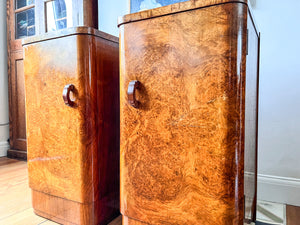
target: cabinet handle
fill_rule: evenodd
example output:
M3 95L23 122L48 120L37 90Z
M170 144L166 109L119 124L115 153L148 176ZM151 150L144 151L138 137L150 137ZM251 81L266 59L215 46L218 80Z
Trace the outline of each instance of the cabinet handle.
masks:
M136 80L132 81L131 80L128 86L127 95L128 99L128 103L135 108L138 108L139 106L139 101L136 100L136 96L135 95L136 89L139 89L140 85L140 82Z
M75 101L70 98L70 93L73 92L74 92L75 88L75 86L73 84L69 84L65 86L63 90L63 99L65 104L71 107L73 107L75 105Z

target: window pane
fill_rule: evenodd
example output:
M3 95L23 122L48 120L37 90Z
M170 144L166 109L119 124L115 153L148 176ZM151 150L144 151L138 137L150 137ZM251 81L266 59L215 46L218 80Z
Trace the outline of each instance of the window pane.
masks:
M23 38L29 36L35 35L35 13L34 8L33 8L17 13L16 14L16 39Z
M16 9L22 8L22 7L34 4L36 2L33 0L16 0Z
M46 3L46 8L47 28L47 32L52 31L63 29L72 26L72 0L55 0Z
M130 12L133 13L145 10L151 9L168 5L180 2L188 1L186 0L130 0Z

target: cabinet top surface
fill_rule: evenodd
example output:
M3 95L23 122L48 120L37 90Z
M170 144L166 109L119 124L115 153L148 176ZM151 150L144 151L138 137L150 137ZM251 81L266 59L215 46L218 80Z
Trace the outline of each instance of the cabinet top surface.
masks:
M119 27L123 24L141 20L167 15L195 9L200 8L216 5L228 3L243 3L249 5L247 0L188 0L190 1L181 2L153 9L143 11L131 14L128 14L122 17L119 17L118 24Z
M104 39L114 42L118 43L118 38L114 36L98 30L94 28L90 27L78 26L80 27L73 27L56 31L47 33L40 35L29 37L25 39L22 40L23 47L25 45L27 45L32 44L38 42L54 39L75 35L89 35L98 37Z

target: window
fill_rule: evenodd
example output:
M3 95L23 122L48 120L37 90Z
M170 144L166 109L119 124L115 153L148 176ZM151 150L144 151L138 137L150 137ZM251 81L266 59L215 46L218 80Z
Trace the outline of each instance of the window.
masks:
M72 25L72 1L70 0L52 0L54 1L50 1L46 2L46 32L58 30L73 26Z
M15 38L18 39L23 38L29 36L35 35L35 9L34 0L16 0L15 5L15 30L16 30L15 34Z
M133 13L145 10L151 9L168 5L180 2L188 1L186 0L130 0L130 9L131 13Z

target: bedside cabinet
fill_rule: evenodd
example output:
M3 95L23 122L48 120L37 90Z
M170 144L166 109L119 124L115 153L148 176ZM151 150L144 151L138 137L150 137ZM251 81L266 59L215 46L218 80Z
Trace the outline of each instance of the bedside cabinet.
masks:
M255 221L256 201L257 149L257 118L259 34L253 21L248 2L244 0L231 1L227 0L193 0L124 16L119 20L120 36L120 122L121 210L124 225L161 224L241 225Z
M88 27L74 27L26 39L24 43L24 58L26 101L29 185L32 190L33 207L36 214L63 224L106 224L114 218L119 215L119 57L118 38Z

